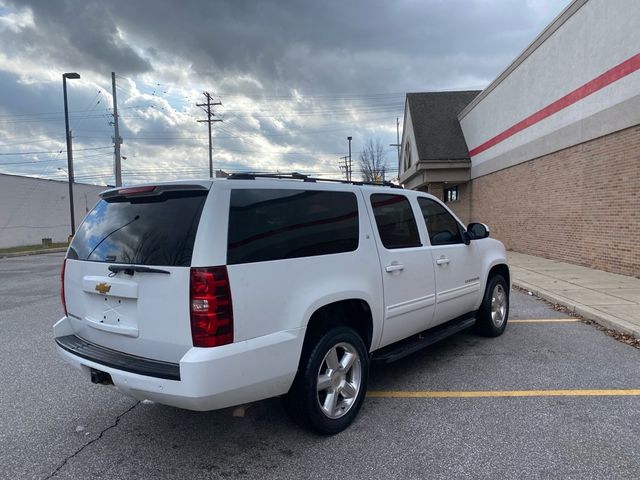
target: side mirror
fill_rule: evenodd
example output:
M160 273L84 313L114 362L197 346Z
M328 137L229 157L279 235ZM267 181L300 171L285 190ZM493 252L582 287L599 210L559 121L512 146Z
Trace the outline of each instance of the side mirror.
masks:
M467 231L463 231L465 232L462 232L462 237L465 244L465 245L469 245L470 244L472 239L472 235Z
M467 231L470 235L472 239L476 240L485 238L489 237L490 233L489 227L485 224L473 222L467 226Z

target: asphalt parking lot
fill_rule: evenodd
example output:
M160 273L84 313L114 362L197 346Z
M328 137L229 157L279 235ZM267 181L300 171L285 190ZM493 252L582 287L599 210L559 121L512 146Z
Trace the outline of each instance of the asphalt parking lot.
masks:
M577 322L532 297L513 291L511 310L511 322L502 338L486 339L464 332L396 363L372 367L369 396L352 428L334 437L319 437L301 430L288 419L276 398L251 405L242 417L232 416L232 410L199 413L131 400L111 388L92 385L56 355L50 326L60 317L59 274L62 253L0 260L0 417L0 462L3 478L263 478L561 478L638 478L640 463L640 351L611 338L591 326Z

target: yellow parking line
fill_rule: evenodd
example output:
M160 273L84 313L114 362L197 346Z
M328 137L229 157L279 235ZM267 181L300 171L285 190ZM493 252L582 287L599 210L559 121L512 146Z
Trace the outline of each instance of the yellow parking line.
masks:
M372 391L367 394L368 397L377 398L472 398L495 397L542 397L565 396L640 396L640 389L604 389L602 390L524 390L502 391Z
M556 319L519 319L509 320L508 323L559 323L578 322L581 320L573 318L563 318L559 319L555 318Z

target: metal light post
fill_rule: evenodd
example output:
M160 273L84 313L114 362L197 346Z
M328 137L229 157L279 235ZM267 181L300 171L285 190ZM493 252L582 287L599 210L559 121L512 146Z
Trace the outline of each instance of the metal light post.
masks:
M351 145L352 137L350 136L347 137L349 149L349 158L348 177L348 181L351 181L352 173L352 162L351 149Z
M71 231L71 236L75 235L74 205L73 196L73 187L72 187L74 180L73 172L72 139L69 127L68 105L67 98L67 94L66 79L80 79L80 74L73 72L70 73L65 73L62 75L63 81L64 108L65 118L67 156L68 166L67 164L69 192L70 213Z

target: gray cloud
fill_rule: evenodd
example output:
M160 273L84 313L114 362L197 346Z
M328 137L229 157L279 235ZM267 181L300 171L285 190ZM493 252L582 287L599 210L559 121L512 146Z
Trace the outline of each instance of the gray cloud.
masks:
M77 0L50 1L42 0L27 0L19 4L31 6L36 27L23 35L44 48L46 53L97 71L115 69L125 74L149 71L150 63L125 42L134 42L137 49L156 61L171 56L189 61L196 75L218 84L243 75L259 79L266 89L293 87L310 92L352 91L358 89L397 91L418 90L431 83L443 84L443 78L455 83L461 74L471 72L486 82L496 75L496 66L513 57L516 48L523 48L541 28L541 20L525 1L441 0L420 2L373 0L362 2L325 1L321 2L285 1L278 0L251 2L234 0L200 1L115 0L108 2ZM444 72L424 67L440 60L461 62L458 68ZM411 75L398 75L405 64ZM126 40L118 35L118 29L125 34ZM249 92L256 85L247 85Z
M94 2L79 0L66 0L60 1L34 0L27 2L16 2L15 6L29 6L32 12L35 25L13 34L12 45L17 48L17 53L57 60L60 64L69 66L69 70L82 69L90 69L95 71L116 70L126 73L141 73L151 69L151 65L139 55L119 35L117 22L108 6L108 2Z
M31 12L32 22L3 28L0 22L0 38L5 54L0 53L0 112L8 116L35 111L61 111L60 72L78 70L83 76L74 87L72 104L92 107L93 95L101 88L102 104L76 128L76 148L110 144L109 110L111 103L108 72L117 71L124 150L132 180L159 178L171 170L206 174L206 126L195 121L204 115L194 104L202 100L201 90L209 89L221 95L224 106L217 110L225 121L214 126L216 165L231 169L300 169L338 174L337 159L346 149L346 135L354 136L354 153L369 138L381 138L384 144L395 143L395 118L402 115L405 91L482 88L518 54L570 0L458 0L323 2L288 1L194 0L178 2L151 0L60 0L8 0L8 8L0 8L0 14ZM109 180L110 158L85 156L84 164L79 154L79 168L88 178ZM60 141L60 123L32 121L27 131L49 138L52 146ZM0 117L0 127L7 145L16 134ZM389 148L389 164L396 164L393 149Z

